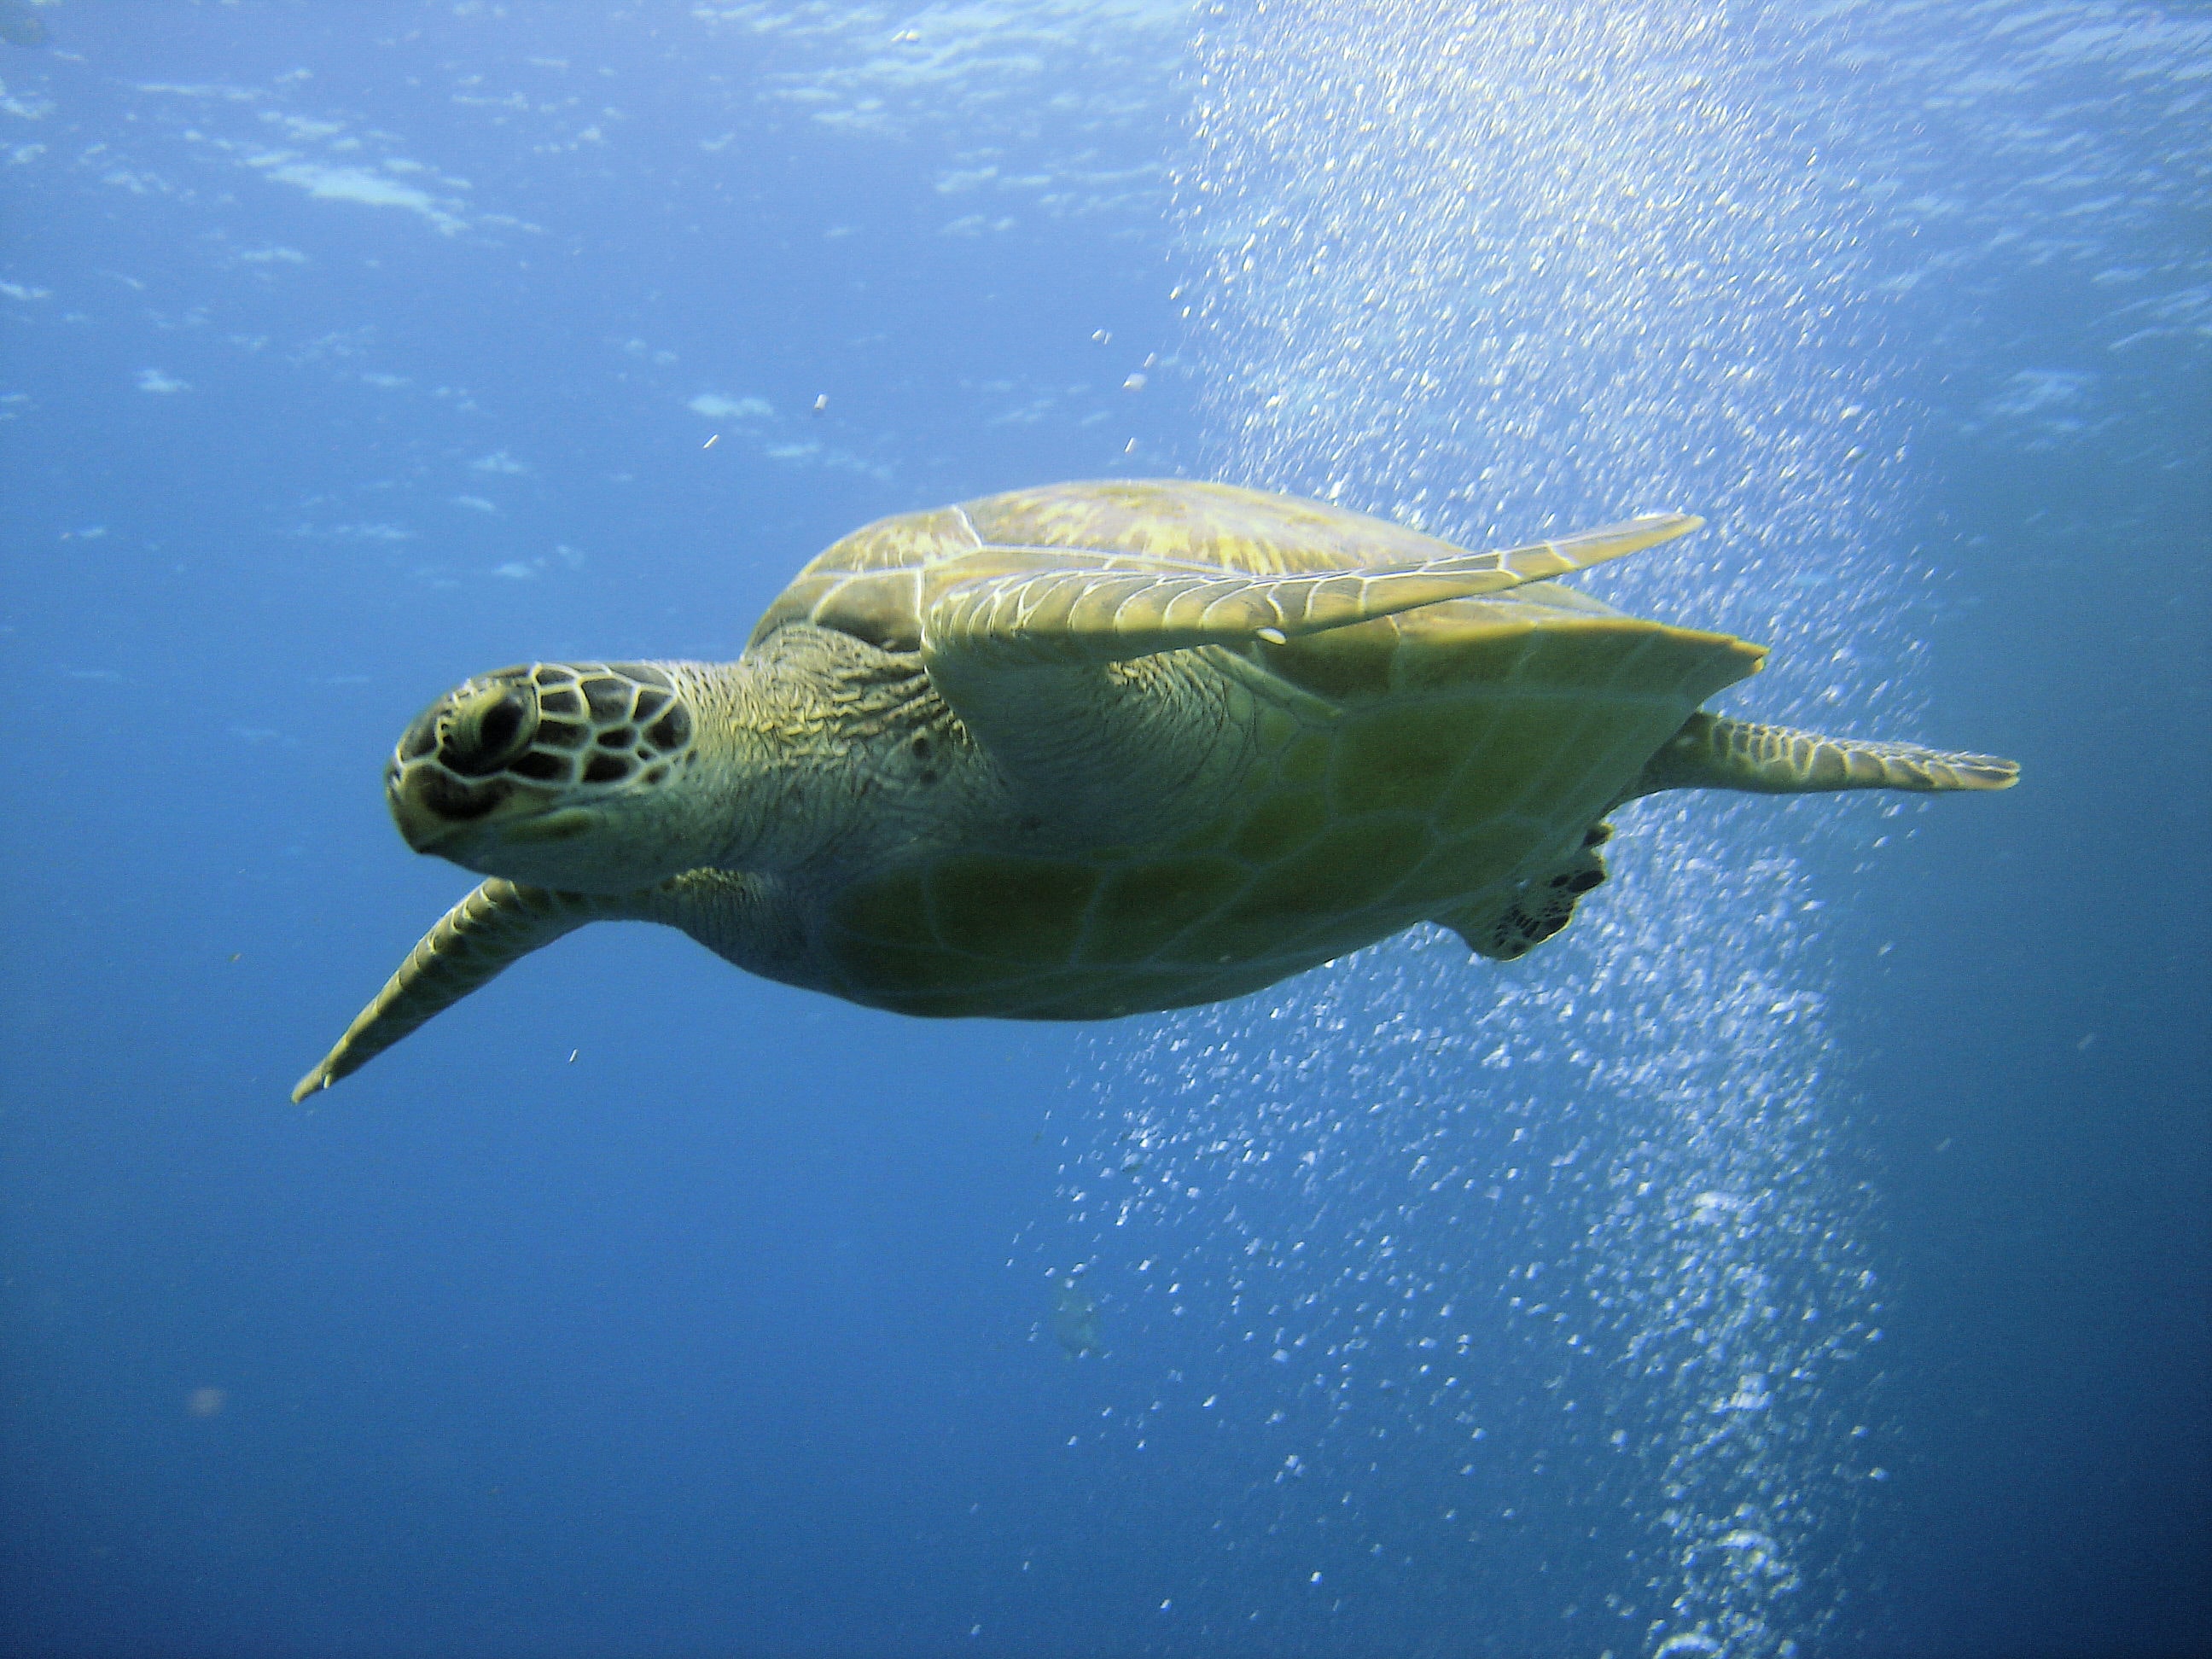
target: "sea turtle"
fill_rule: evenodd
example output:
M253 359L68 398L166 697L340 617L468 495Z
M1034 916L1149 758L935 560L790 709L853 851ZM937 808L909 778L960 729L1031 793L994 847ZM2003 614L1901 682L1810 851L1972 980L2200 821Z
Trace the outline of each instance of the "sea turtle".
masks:
M1510 960L1565 926L1577 898L1602 881L1607 812L1664 788L1982 790L2014 781L2010 761L1814 735L1700 712L1705 699L1760 667L1762 647L1631 616L1549 580L1686 533L1700 519L1661 514L1504 551L1472 553L1412 529L1330 505L1213 483L1168 480L1062 483L879 520L829 547L772 603L737 662L530 663L468 679L410 725L386 769L386 802L407 843L489 877L438 922L294 1097L326 1087L520 957L591 920L632 918L673 925L741 968L873 1006L919 1015L1094 1020L1246 994L1425 920L1452 929L1479 955Z

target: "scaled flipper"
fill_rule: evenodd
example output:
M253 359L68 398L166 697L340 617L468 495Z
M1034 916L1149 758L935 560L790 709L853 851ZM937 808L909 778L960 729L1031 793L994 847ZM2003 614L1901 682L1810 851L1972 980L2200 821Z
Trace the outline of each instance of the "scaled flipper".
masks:
M1674 788L1721 788L1754 793L1788 793L1881 788L1915 792L1984 791L2008 788L2018 780L2018 763L1988 756L1942 751L1908 744L1828 737L1785 727L1753 723L1699 712L1651 758L1624 799Z
M1449 556L1419 563L1382 563L1319 574L1239 573L1124 555L1103 566L1071 568L1067 556L1054 549L1024 559L1000 548L985 550L990 574L963 576L961 559L936 567L922 605L922 647L933 678L945 670L959 679L995 667L1085 667L1202 647L1277 643L1453 599L1474 598L1589 568L1686 533L1704 522L1692 514L1653 514L1554 540L1504 550Z
M295 1103L351 1073L529 953L595 919L624 912L618 902L592 896L556 892L493 878L484 882L446 915L414 948L404 963L321 1062L296 1085L291 1097Z
M1598 849L1612 836L1611 825L1601 823L1589 828L1578 849L1553 868L1528 881L1500 903L1495 898L1460 906L1431 919L1458 934L1474 953L1498 961L1514 961L1567 926L1581 897L1606 881L1608 872Z

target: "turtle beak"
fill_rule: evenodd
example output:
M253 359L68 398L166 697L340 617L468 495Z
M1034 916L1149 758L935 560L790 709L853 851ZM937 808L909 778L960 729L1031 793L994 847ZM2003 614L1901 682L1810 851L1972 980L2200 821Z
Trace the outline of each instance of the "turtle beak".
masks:
M506 781L495 778L471 784L455 780L439 768L426 766L402 768L396 763L386 769L386 802L398 830L411 849L419 854L438 853L476 827L506 801L513 788Z

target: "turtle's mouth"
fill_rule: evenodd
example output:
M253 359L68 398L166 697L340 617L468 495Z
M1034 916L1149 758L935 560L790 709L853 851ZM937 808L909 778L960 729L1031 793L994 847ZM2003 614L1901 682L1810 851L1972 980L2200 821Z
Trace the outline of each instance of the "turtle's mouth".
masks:
M514 800L514 786L497 777L474 784L464 782L433 766L401 767L395 764L386 775L386 801L395 823L412 851L427 854L483 827L486 821Z
M419 767L388 775L386 799L395 823L411 850L420 854L436 854L472 867L496 848L562 842L586 835L599 822L599 814L586 807L562 805L555 795L498 777L474 784L459 783L436 769Z

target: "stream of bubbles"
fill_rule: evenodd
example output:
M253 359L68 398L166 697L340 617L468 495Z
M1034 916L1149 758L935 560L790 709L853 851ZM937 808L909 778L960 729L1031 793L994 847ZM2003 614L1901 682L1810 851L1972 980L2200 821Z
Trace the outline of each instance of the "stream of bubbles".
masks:
M1252 1468L1237 1524L1284 1544L1332 1526L1330 1563L1388 1559L1457 1632L1404 1649L1510 1651L1539 1635L1588 1651L1788 1656L1844 1619L1853 1522L1881 1480L1880 1291L1865 1256L1866 1194L1843 1158L1818 880L1806 837L1878 843L1897 810L1671 794L1622 811L1607 884L1559 939L1503 968L1426 928L1248 1000L1098 1037L1097 1093L1064 1176L1071 1221L1127 1350L1176 1357ZM1662 508L1705 514L1706 531L1586 583L1626 610L1739 632L1776 649L1737 707L1842 730L1911 730L1915 576L1884 537L1908 464L1852 193L1811 121L1795 18L1745 22L1719 3L1267 6L1220 18L1199 40L1192 142L1176 186L1190 276L1180 295L1204 422L1189 471L1340 501L1482 547ZM1356 1568L1327 1603L1344 1638L1365 1630Z

